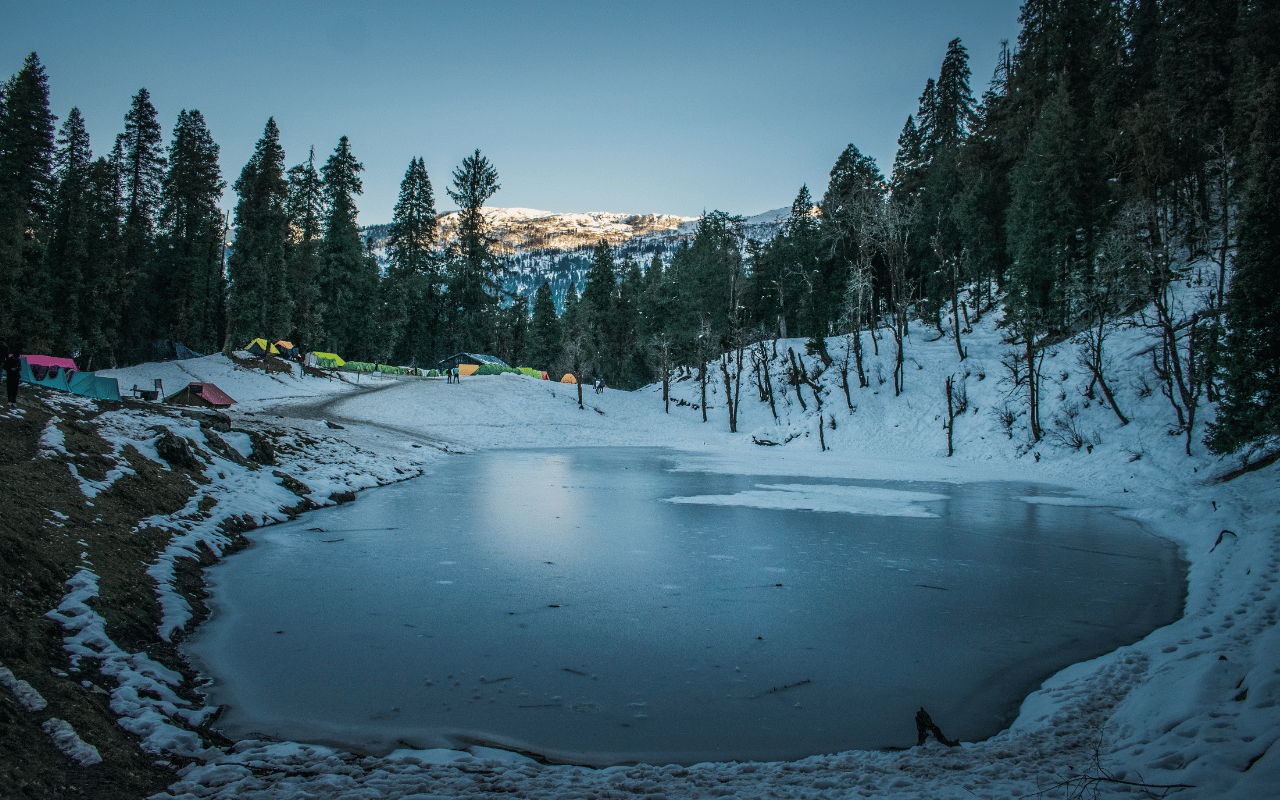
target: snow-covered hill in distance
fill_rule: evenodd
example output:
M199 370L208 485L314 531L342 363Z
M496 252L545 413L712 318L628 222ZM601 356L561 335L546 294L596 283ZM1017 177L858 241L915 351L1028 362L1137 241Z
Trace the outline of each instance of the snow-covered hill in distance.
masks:
M521 297L530 298L545 279L549 283L559 308L571 282L581 293L595 246L603 239L612 246L618 264L631 257L647 269L655 254L666 264L682 241L692 241L700 218L661 214L627 214L603 212L559 213L523 208L485 207L483 211L498 252L510 260L511 272L506 281L506 289ZM745 239L768 241L775 237L790 214L789 208L781 208L744 218ZM390 225L377 224L362 228L384 268L386 263L385 245ZM452 211L439 215L441 243L446 246L456 238L459 211Z

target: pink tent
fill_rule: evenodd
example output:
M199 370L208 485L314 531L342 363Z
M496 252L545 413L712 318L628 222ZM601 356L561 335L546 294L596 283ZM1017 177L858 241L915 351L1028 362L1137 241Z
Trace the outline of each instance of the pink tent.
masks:
M33 366L58 367L71 371L76 371L77 367L72 359L55 357L40 355L23 355L21 357L26 359L29 365Z
M228 406L237 402L213 384L207 383L190 383L189 388L197 393L201 397L213 405L218 406Z
M165 403L200 406L206 407L223 408L237 402L213 384L204 382L192 382L175 393L163 399Z

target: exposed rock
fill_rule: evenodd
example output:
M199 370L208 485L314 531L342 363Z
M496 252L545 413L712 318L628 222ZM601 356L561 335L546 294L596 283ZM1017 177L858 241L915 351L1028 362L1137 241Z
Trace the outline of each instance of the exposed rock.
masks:
M209 448L218 455L239 465L254 469L258 468L258 464L252 464L241 455L235 448L230 446L214 431L218 428L209 427L202 430Z
M187 440L176 435L171 431L163 426L157 426L153 429L161 433L155 444L157 452L173 469L181 469L194 472L203 472L204 463L196 456Z
M356 495L354 491L344 491L342 492L334 492L330 494L329 499L338 504L342 504L356 500Z
M311 488L299 480L288 474L279 470L274 470L272 474L281 480L281 484L287 489L298 496L304 498L311 494Z
M269 437L258 431L249 431L252 447L250 458L260 464L267 466L276 466L274 443Z

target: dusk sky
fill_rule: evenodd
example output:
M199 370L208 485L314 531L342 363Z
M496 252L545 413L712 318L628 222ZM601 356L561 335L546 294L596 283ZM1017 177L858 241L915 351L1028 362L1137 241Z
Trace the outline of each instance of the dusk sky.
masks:
M283 3L44 2L9 5L0 38L0 78L16 73L28 52L37 51L50 79L52 109L61 123L74 105L85 115L95 155L107 154L134 93L147 87L168 140L180 109L200 109L220 149L227 209L236 203L232 186L270 116L276 117L289 165L304 161L312 144L320 164L345 134L365 168L359 223L388 222L409 160L423 156L441 211L454 207L444 191L462 158L478 148L497 168L502 188L489 204L561 212L668 213L694 217L711 208L747 215L789 205L803 183L820 199L832 164L850 142L890 171L901 125L915 109L926 79L936 76L949 40L959 36L969 51L975 96L987 87L1002 39L1017 39L1018 0L899 0L895 2L651 2Z

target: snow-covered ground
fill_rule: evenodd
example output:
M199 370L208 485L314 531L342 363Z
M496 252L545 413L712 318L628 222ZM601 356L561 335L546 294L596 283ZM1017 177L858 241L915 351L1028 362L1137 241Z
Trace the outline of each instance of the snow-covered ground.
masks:
M953 339L916 326L907 345L905 393L895 398L889 380L893 343L882 338L878 357L865 337L870 387L852 389L852 412L831 368L820 379L821 413L811 388L781 385L790 347L812 372L818 361L796 340L767 344L778 420L744 374L738 434L730 434L719 367L708 387L708 422L702 423L696 380L675 382L671 414L664 414L659 386L630 393L584 389L585 410L578 410L576 387L505 375L465 379L457 386L439 380L373 381L376 392L315 378L268 376L235 367L221 357L116 371L123 388L152 380L210 380L241 402L231 417L282 415L298 431L338 437L359 449L359 465L296 463L286 469L306 479L317 501L342 484L343 472L389 476L418 469L448 469L448 452L500 447L659 445L681 449L684 468L766 474L940 481L1029 480L1073 488L1083 502L1111 506L1179 544L1190 566L1185 616L1134 645L1063 670L1027 698L1013 727L988 740L949 748L934 742L902 752L852 752L819 755L797 762L635 766L604 769L542 765L522 756L477 747L468 752L400 750L384 758L363 758L311 744L244 741L226 750L155 736L147 741L157 753L198 757L163 797L341 798L528 797L774 797L1005 798L1141 791L1135 784L1191 786L1177 796L1247 800L1280 797L1280 632L1280 498L1274 466L1218 483L1239 462L1210 456L1197 441L1187 457L1182 436L1169 434L1174 415L1167 399L1143 386L1151 342L1139 328L1119 329L1111 341L1115 398L1133 423L1122 427L1111 409L1082 395L1087 381L1069 342L1049 352L1044 363L1043 418L1050 429L1056 416L1083 432L1087 447L1027 443L1023 414L1007 433L993 412L1026 404L1003 377L1001 338L990 313L963 339L970 355L960 362ZM263 520L283 489L272 481L248 480L224 490ZM946 457L944 379L949 375L964 383L970 408L954 422L955 456ZM201 714L134 695L135 719L164 726L166 717ZM89 572L57 612L77 619L92 584ZM190 536L214 538L186 521L176 548L191 547ZM171 600L165 614L181 624L181 604ZM831 353L838 359L844 343L831 339ZM753 445L754 440L789 443L774 447Z

